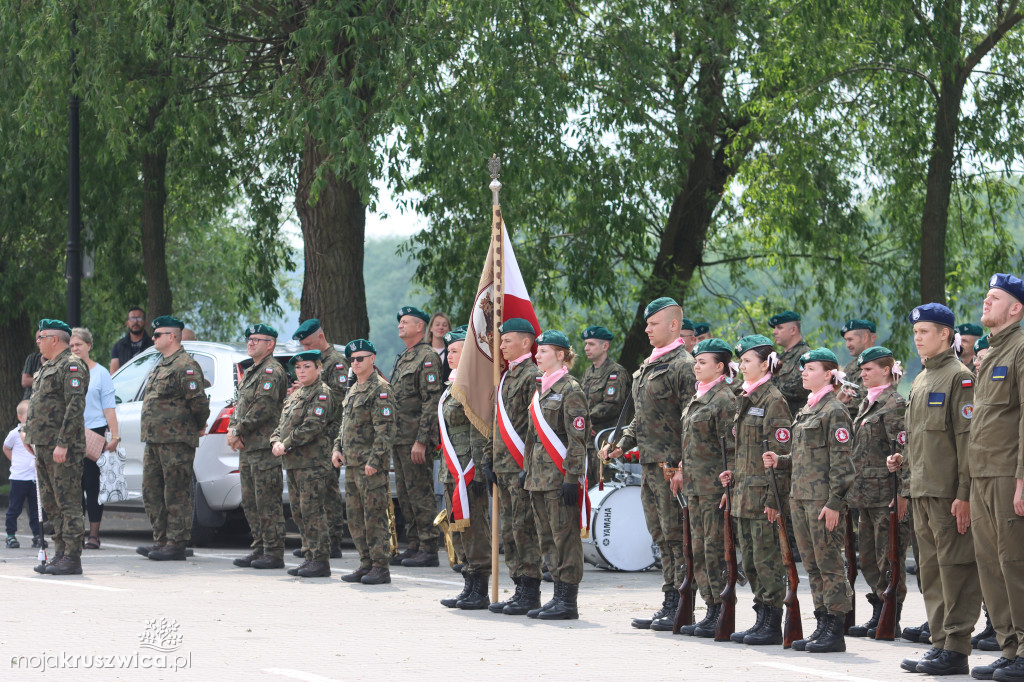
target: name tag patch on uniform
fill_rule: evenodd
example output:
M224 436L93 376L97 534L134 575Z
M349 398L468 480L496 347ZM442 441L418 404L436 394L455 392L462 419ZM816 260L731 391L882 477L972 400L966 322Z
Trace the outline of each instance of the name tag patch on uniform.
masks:
M836 440L840 443L847 443L850 439L850 434L848 430L844 428L840 428L836 430L835 435Z
M437 379L437 375L433 373L429 373L426 375L426 379L427 383L436 383Z
M764 416L765 412L764 408L754 407L750 407L747 414L751 416Z
M906 431L901 431L897 434L896 439L897 443L902 446L906 444Z
M790 441L791 435L791 431L787 428L778 428L775 432L775 439L780 443L785 443Z
M606 390L607 395L612 396L614 396L616 391L615 387L608 387L607 392Z
M317 416L322 416L324 413L324 408L321 406L317 406L314 410L314 414Z
M943 406L945 402L945 393L928 393L928 406Z
M973 416L973 409L974 409L972 404L964 404L961 409L961 415L966 419L971 419Z
M963 388L969 388L973 387L973 380L968 378L969 379L963 379L961 383Z
M558 393L552 393L547 396L547 399L554 401L561 401L562 399L562 394Z
M272 387L272 382L268 381L267 381L263 383L262 388L265 391L269 391Z
M188 384L188 390L196 390L197 388L197 383L194 381L190 381Z
M71 387L75 388L79 387L81 382L78 378L71 378L70 383Z
M992 381L1000 381L1005 380L1007 375L1008 367L1006 366L998 366L993 369L991 377Z
M387 417L391 415L391 411L390 407L385 406L381 408L381 415Z

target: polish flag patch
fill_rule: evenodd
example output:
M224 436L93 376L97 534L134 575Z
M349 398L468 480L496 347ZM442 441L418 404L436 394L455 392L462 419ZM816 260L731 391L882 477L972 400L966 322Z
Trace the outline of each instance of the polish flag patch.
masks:
M69 371L73 372L78 371L78 369L77 365L70 365L69 367Z
M790 441L791 435L789 428L778 428L775 432L775 438L777 442L782 443L786 443Z
M187 369L185 373L187 375L192 375L194 374L194 370L191 369Z
M617 374L611 374L609 377L610 380L617 380L618 376Z
M346 367L342 364L336 364L335 367L337 369L343 369Z
M969 378L965 379L963 379L961 383L963 388L969 388L973 387L973 380Z
M327 395L325 394L321 394L318 396L318 400L322 401L326 401L327 399Z
M848 430L844 428L840 428L836 430L835 435L836 440L840 443L847 443L850 439L850 434Z
M388 397L388 393L384 392L379 394L379 399L387 399Z
M274 370L271 368L266 368L265 371L266 374L273 374Z
M573 421L574 428L581 431L585 429L585 419L582 417L576 417Z
M426 367L431 367L433 366L433 362L431 361L425 361L423 366Z

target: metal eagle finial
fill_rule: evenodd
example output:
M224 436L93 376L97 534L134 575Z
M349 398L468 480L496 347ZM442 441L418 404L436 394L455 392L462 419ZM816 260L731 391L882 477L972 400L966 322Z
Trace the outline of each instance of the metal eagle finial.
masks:
M489 186L492 192L493 205L499 205L499 200L498 195L502 185L498 179L501 168L501 159L496 154L492 154L492 156L488 161L488 167L492 180Z

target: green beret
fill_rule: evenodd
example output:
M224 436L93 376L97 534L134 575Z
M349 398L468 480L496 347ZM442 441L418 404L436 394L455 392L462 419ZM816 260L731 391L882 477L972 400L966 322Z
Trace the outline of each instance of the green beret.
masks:
M71 327L61 320L44 318L39 321L38 328L40 331L45 330L55 330L64 332L70 335L72 331Z
M464 331L460 331L452 330L445 334L443 338L446 349L452 342L464 341L466 338L466 334Z
M710 324L706 322L693 322L693 329L696 336L701 336L699 335L710 333Z
M410 315L418 318L424 321L424 323L429 323L430 317L425 312L414 306L404 306L397 312L397 320L400 321L402 317Z
M683 317L681 325L681 330L687 330L694 331L694 322L690 319Z
M962 335L967 335L979 337L983 336L984 334L983 328L979 325L971 323L964 323L956 327L954 330Z
M735 347L735 355L740 356L752 349L766 346L774 348L774 343L764 335L749 335L741 338Z
M872 333L876 333L877 329L875 323L864 319L851 319L844 323L840 329L840 335L844 337L847 332L857 330L866 330Z
M893 352L887 348L880 346L874 346L865 350L858 356L857 361L858 368L865 363L886 357L893 357Z
M311 318L299 325L299 326L293 334L291 339L298 340L303 340L322 328L318 318Z
M582 340L593 339L611 341L614 339L614 335L606 328L602 326L590 326L585 329L581 335Z
M827 362L831 362L838 365L838 360L834 352L827 348L819 347L803 354L800 358L800 370L808 363L814 361Z
M673 306L679 307L679 304L673 299L669 297L660 297L650 302L646 307L644 313L644 319L647 320L654 314L665 308Z
M278 331L274 328L268 325L260 323L256 323L247 327L244 333L245 338L247 339L254 334L259 334L272 337L273 338L278 338Z
M308 361L321 362L321 352L318 350L304 350L294 355L289 361L289 366L292 367L299 361Z
M183 329L185 326L184 322L170 315L156 317L152 322L153 329L172 327L173 328Z
M457 327L453 330L451 331L462 332L468 332L468 325L464 324Z
M706 339L698 343L693 352L694 356L705 353L724 353L732 358L733 351L729 344L722 339L715 338Z
M358 351L366 351L375 355L376 355L376 350L373 344L369 340L363 339L357 339L349 342L345 347L345 357L350 359L352 354Z
M975 341L973 347L975 353L979 352L980 350L990 348L989 337L990 335L986 334Z
M499 333L504 334L514 332L524 333L532 336L536 334L536 331L531 323L525 319L521 318L511 318L504 321L499 327Z
M561 347L566 349L570 348L570 343L568 338L562 331L556 330L546 330L535 338L538 345L551 345Z
M801 321L801 316L795 312L787 310L773 316L769 319L769 325L774 328L780 324L791 322L797 322Z

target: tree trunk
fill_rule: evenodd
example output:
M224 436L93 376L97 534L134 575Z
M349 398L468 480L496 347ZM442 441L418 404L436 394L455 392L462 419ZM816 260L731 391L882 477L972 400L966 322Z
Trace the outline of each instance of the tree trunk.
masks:
M32 332L33 326L26 311L21 311L6 324L0 324L0 348L4 349L0 356L0 377L5 378L0 383L0 414L5 428L4 433L14 424L17 403L22 399L23 391L20 382L25 360L29 354L37 350L34 346ZM9 475L10 464L6 457L0 457L0 483L7 482Z
M329 171L325 171L324 180L316 197L311 196L311 186L325 157L319 143L307 133L300 167L296 198L296 207L303 233L305 262L300 314L302 320L314 317L319 319L329 342L341 344L357 338L370 338L363 275L363 267L366 208L358 191L353 184Z
M173 314L172 296L169 281L166 257L165 210L167 197L166 180L167 158L167 147L162 143L143 152L142 161L143 198L141 216L141 230L144 272L147 286L148 308L147 313L149 321L160 315Z

